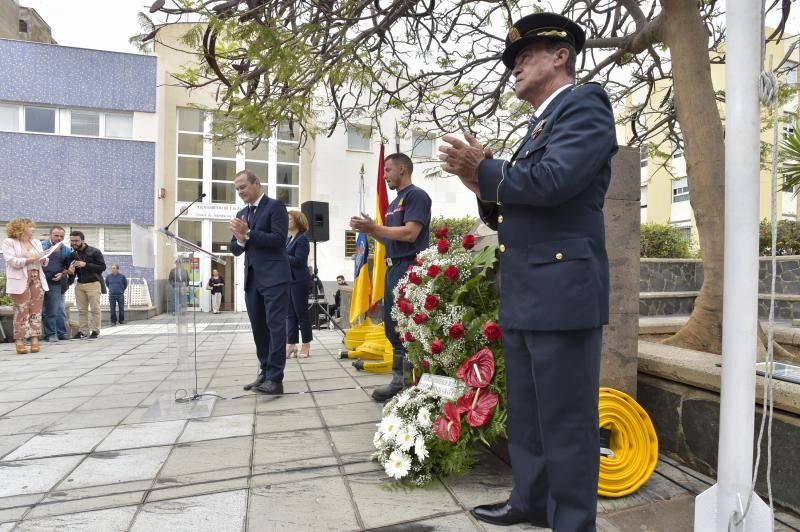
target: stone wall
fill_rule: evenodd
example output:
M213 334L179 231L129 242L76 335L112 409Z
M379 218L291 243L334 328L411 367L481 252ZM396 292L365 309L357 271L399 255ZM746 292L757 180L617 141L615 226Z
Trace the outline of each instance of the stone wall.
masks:
M703 266L701 260L691 259L650 259L642 258L640 262L640 291L639 312L640 316L651 316L681 314L688 314L692 311L695 298L703 283ZM775 317L783 320L800 319L800 256L785 256L776 258L776 294ZM759 317L768 318L769 308L769 294L771 290L771 258L762 256L759 265Z
M638 385L638 401L651 417L658 436L660 452L677 457L695 470L716 478L718 450L720 394L661 378L640 374ZM775 502L800 512L800 492L797 488L797 480L800 476L800 448L797 444L800 439L800 416L776 411L772 426L772 462L771 480ZM761 448L761 463L756 489L766 501L765 467L767 458L766 433ZM754 443L756 440L761 420L761 410L757 408L754 426Z

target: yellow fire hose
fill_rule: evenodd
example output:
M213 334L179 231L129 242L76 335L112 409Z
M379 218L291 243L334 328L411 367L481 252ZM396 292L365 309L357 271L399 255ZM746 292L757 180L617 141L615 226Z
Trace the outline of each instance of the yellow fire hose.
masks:
M598 492L600 496L612 498L622 497L634 492L648 480L655 468L658 458L658 442L656 432L646 411L632 398L623 392L609 388L600 388L599 405L599 421L601 429L610 430L610 446L613 456L601 456L600 461Z

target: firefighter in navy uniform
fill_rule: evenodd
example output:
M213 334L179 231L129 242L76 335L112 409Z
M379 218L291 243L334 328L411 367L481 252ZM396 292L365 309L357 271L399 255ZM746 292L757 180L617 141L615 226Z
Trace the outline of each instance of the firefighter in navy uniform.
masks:
M599 84L574 85L576 56L586 40L583 30L568 18L550 13L537 13L518 20L508 33L502 62L513 72L517 97L530 103L536 111L523 140L509 161L497 159L467 132L464 141L449 135L440 149L444 170L459 176L463 184L478 195L481 219L498 232L500 259L500 316L507 373L509 447L515 485L508 501L476 507L471 513L480 520L501 525L529 522L561 532L595 531L597 488L599 466L598 397L602 326L609 321L609 269L605 245L603 203L610 179L612 158L617 150L614 117L606 92Z

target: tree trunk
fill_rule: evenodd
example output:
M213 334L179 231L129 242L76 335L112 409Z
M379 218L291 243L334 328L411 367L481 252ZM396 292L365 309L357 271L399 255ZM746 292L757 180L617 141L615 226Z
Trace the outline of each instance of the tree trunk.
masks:
M664 41L670 49L674 84L674 98L678 121L682 129L691 206L695 216L703 257L704 281L688 322L673 336L663 342L667 344L721 354L723 297L724 191L724 135L711 76L708 49L708 34L702 21L696 0L663 0Z

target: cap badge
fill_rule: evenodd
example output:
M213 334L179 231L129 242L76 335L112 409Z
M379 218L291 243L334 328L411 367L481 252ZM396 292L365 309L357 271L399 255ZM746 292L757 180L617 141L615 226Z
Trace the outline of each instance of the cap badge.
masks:
M513 43L517 41L521 38L521 35L519 31L516 27L512 27L508 34L508 38L511 43Z

